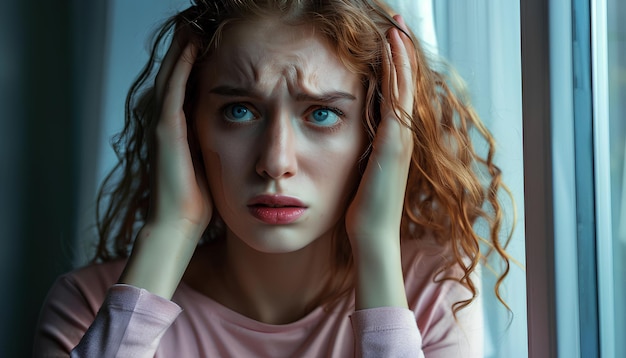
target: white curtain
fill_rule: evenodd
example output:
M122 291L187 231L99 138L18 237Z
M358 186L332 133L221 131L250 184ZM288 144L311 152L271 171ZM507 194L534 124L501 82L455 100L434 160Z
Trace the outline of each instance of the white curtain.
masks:
M516 200L517 210L517 227L508 251L523 266L525 262L524 238L522 130L521 78L520 21L519 1L510 0L500 1L470 0L457 1L449 0L390 0L391 5L404 17L409 25L425 44L427 49L452 65L466 82L476 110L494 135L499 145L496 161L502 170L505 183L510 187ZM488 332L485 338L485 357L503 357L526 358L528 354L527 346L525 272L520 266L513 264L511 272L503 288L504 297L513 311L512 322L510 315L498 302L491 289L495 283L494 275L487 269L482 270L483 285L482 300ZM511 225L513 215L509 215L507 224Z

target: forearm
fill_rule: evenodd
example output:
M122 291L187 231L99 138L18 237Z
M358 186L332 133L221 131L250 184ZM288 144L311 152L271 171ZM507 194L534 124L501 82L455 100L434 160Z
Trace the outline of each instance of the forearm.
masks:
M174 225L151 225L147 224L140 231L135 242L130 258L118 282L141 288L167 299L171 298L179 283L194 252L201 233L197 229Z
M361 245L355 250L356 282L356 310L380 307L397 307L408 308L402 270L399 239L395 238L391 240L377 240L371 245Z

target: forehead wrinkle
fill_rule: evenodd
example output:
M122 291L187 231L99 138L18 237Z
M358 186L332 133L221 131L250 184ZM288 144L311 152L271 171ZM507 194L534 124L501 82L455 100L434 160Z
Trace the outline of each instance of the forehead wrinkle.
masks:
M298 54L288 54L283 56L277 61L275 55L267 54L262 59L251 65L256 76L253 83L255 87L264 88L272 91L277 90L284 84L290 93L297 92L297 87L305 88L307 75L309 78L313 71L307 70L307 64Z
M259 68L255 65L256 61L252 58L250 53L248 53L247 56L236 56L234 62L236 68L239 75L239 79L244 82L260 83L263 70Z
M287 54L277 61L271 55L257 56L257 61L241 56L234 59L229 66L223 66L220 72L219 67L214 67L214 74L221 79L218 83L219 92L232 96L252 97L260 99L274 97L280 92L282 86L287 89L286 95L300 102L313 102L317 101L326 102L340 100L355 100L353 89L343 82L337 83L331 78L325 78L325 73L319 63L312 63L308 61L304 61L302 56L294 54ZM330 87L321 83L325 79L330 80Z
M303 92L308 93L314 93L320 90L320 85L319 81L320 77L319 70L321 69L317 66L312 66L312 64L302 60L300 56L296 56L295 60L285 69L287 83L290 94L294 97L299 97Z
M304 94L316 94L320 92L336 90L343 92L353 92L352 88L345 87L346 83L334 77L335 71L328 72L325 65L327 61L338 62L337 55L324 39L317 38L314 32L307 35L305 39L296 43L313 41L313 47L292 46L294 41L301 38L294 33L283 34L292 39L285 46L283 42L278 43L253 41L249 37L241 43L233 41L220 54L219 64L214 69L216 77L221 78L220 82L235 87L253 89L258 93L264 93L264 97L271 97L281 85L285 85L289 95L294 98ZM321 53L313 49L318 43L329 53ZM333 87L341 88L328 88L329 83ZM259 32L253 32L253 37ZM238 26L233 29L238 30Z
M267 75L261 83L257 82L251 84L256 93L262 93L271 94L278 93L284 84L289 96L299 102L332 102L340 100L355 100L356 98L353 93L354 88L348 87L344 87L344 83L332 83L332 78L330 86L321 84L324 74L322 67L303 61L293 61L276 69L266 70L261 69L260 71ZM271 67L277 67L275 61ZM300 62L303 66L299 66L296 62Z
M258 71L246 61L241 61L235 58L228 66L221 62L222 61L207 68L206 76L208 77L208 81L214 84L210 85L215 87L215 83L233 88L242 88L247 87L248 84L253 83L257 83L259 75Z

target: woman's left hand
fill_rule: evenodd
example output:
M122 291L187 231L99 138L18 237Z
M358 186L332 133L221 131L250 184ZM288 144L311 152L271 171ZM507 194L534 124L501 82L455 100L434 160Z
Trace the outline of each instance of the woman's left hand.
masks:
M406 300L400 260L400 228L409 169L413 147L413 137L409 119L401 117L403 112L410 116L413 112L415 86L413 79L413 45L409 38L396 28L392 28L387 34L391 63L384 63L381 111L381 120L376 133L371 154L353 202L349 206L346 216L346 228L353 250L357 272L357 309L385 306L406 306ZM402 17L395 15L395 19L406 30ZM397 104L397 108L393 107L392 102Z

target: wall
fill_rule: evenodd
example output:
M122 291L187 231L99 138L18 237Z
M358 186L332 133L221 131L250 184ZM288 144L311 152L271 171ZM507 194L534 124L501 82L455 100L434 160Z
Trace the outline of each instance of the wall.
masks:
M103 6L75 1L61 1L53 2L34 0L27 2L3 2L0 12L0 49L1 55L0 107L2 111L0 126L0 240L0 284L3 288L0 303L0 357L26 357L31 355L32 338L40 306L50 286L59 274L70 269L73 255L75 216L77 208L77 193L75 189L80 181L81 133L99 118L99 109L96 105L87 120L79 116L82 107L99 102L98 73L102 71L96 60L102 56L91 50L94 43L102 43L101 35L106 12Z

